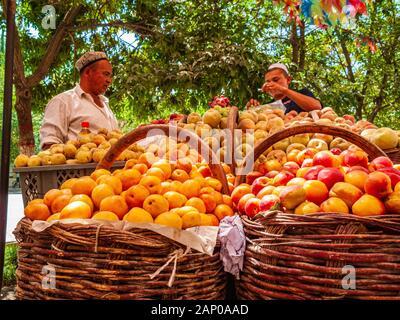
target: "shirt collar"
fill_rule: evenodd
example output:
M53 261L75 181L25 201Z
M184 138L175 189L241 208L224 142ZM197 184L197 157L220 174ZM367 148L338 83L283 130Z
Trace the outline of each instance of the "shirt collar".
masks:
M74 90L76 94L80 97L82 97L83 94L87 94L81 87L79 83L75 86ZM107 102L108 102L108 98L107 98L103 95L99 95L99 98L104 101Z

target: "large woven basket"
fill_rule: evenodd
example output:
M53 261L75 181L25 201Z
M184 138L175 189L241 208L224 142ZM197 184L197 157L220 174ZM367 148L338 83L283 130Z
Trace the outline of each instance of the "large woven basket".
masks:
M85 223L65 223L57 222L44 230L37 232L32 228L32 221L24 217L19 223L14 233L19 246L17 277L17 299L179 299L224 299L226 292L226 276L219 258L218 243L212 256L188 249L183 245L153 231L139 228L129 229L120 229L111 224ZM168 133L169 125L151 125L136 129L123 137L113 146L97 168L109 168L124 148L145 137L149 130L156 128ZM222 166L210 164L211 171L223 184L223 191L229 192ZM177 129L196 141L203 148L209 147L193 134L182 129ZM209 150L212 158L217 157ZM56 286L51 286L53 280Z
M246 245L244 268L237 286L237 296L241 299L320 299L324 300L349 298L354 299L393 299L400 300L400 215L387 215L368 217L361 217L350 214L330 213L319 213L308 215L298 215L272 210L253 222L246 217L242 216L246 237ZM365 150L372 159L385 153L364 139L344 129L314 125L293 127L277 133L268 138L255 148L255 159L265 150L281 139L297 134L306 132L332 134L345 138ZM236 182L242 183L245 177L243 173Z
M390 159L391 159L394 164L400 164L400 148L396 148L392 149L386 149L385 152Z

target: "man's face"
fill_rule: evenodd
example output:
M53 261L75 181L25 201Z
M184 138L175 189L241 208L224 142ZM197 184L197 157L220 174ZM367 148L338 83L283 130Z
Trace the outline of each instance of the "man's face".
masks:
M88 80L90 84L91 90L94 94L98 95L100 94L104 94L112 82L112 67L108 60L101 60L96 62L90 70L88 70Z
M265 83L269 83L273 82L278 84L283 87L288 88L291 79L288 75L287 77L283 71L279 69L275 69L275 70L268 71L265 75ZM270 91L269 94L276 100L282 99L285 96L280 93L274 91Z

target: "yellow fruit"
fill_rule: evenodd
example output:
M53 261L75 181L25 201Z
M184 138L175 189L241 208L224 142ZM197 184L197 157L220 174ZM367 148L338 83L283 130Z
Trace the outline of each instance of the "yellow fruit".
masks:
M172 173L172 169L171 164L170 164L165 160L160 160L158 161L152 165L152 168L158 168L162 170L164 174L165 179L169 179Z
M110 196L114 195L114 189L109 185L104 183L100 183L102 184L97 185L92 191L91 197L93 202L98 209L102 200Z
M213 224L213 223L212 219L210 215L204 213L200 213L201 218L201 222L200 225L203 226L212 226Z
M164 181L166 179L163 170L159 168L152 167L148 169L146 173L147 176L153 176L157 177L162 181Z
M110 211L100 211L98 212L92 216L92 219L99 220L106 220L115 221L119 221L119 220L118 216L114 213Z
M135 207L130 210L123 218L124 221L126 221L134 223L152 223L154 222L153 218L151 214L145 210L141 208Z
M60 190L58 189L52 189L48 191L47 191L45 195L44 196L43 200L44 204L45 204L49 207L51 207L52 202L59 196L63 194L64 193Z
M199 213L199 212L195 207L187 206L182 206L184 207L172 209L171 212L175 212L176 213L181 217L187 213L191 212L195 212Z
M126 204L125 200L122 196L118 195L114 195L105 198L101 201L100 206L100 211L109 211L113 212L117 215L119 219L122 219L129 209L127 204Z
M63 194L55 198L51 205L51 211L52 213L56 213L61 212L62 209L67 205L68 205L72 196L71 194ZM67 190L69 189L64 189Z
M91 217L92 213L90 206L86 203L82 201L75 201L71 203L70 203L63 208L60 213L60 219L72 219L74 218L87 219Z
M178 229L182 229L182 223L183 225L182 219L179 215L175 213L165 212L157 216L154 222L158 224L176 228Z
M168 211L169 209L169 203L162 195L152 194L146 198L143 204L143 208L151 214L153 218L157 217L160 214Z
M70 199L69 203L76 201L82 201L86 203L90 206L92 213L94 209L94 205L92 199L88 196L84 194L78 194L80 195L75 195Z
M84 176L84 177L79 178L72 184L71 188L72 194L85 194L90 196L92 191L96 185L97 185L95 181L88 176Z
M204 203L200 198L196 197L191 197L185 204L185 206L190 206L195 208L201 213L205 213L206 211L206 207Z
M196 180L192 179L188 179L190 180L187 180L182 183L181 192L189 199L193 197L198 197L200 192L201 186L200 182Z
M315 213L321 211L320 207L314 203L306 200L296 207L294 213L300 215Z
M187 200L186 196L180 193L174 191L170 191L163 194L165 200L166 198L169 203L169 207L170 209L174 208L181 207L187 202Z
M60 220L60 213L56 213L52 214L52 215L48 217L46 221L50 222L51 221Z
M122 190L126 190L130 188L131 186L136 185L138 184L141 178L141 174L138 170L134 169L126 169L119 171L119 173L115 175L121 180L122 186Z
M225 204L221 204L217 205L214 211L214 215L220 220L221 220L226 216L233 216L234 212L233 212L232 208Z
M90 176L95 182L100 176L107 175L111 175L111 172L109 170L105 169L98 169L93 172L92 173Z
M158 177L154 176L145 176L140 180L139 184L144 186L148 189L151 194L158 194L160 191L161 193L161 181Z
M201 216L199 212L196 212L192 211L187 213L182 216L182 228L185 229L201 225Z
M120 179L118 177L114 176L102 175L104 176L100 176L96 181L97 185L98 184L104 183L109 185L113 188L115 196L116 195L120 195L123 190L122 189L122 183Z
M29 158L28 156L23 154L19 154L15 159L14 164L16 167L26 167L28 164Z
M71 189L72 185L79 179L77 178L73 178L66 180L60 187L60 189Z
M25 216L32 220L47 220L47 219L51 214L49 208L43 203L31 203L27 205L27 206L24 210L24 212Z

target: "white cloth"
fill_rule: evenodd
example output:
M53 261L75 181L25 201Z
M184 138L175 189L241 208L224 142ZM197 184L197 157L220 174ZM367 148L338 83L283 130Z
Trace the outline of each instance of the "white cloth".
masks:
M81 122L85 121L89 122L89 129L95 133L101 128L105 128L109 130L117 129L118 125L117 121L109 106L108 99L104 96L98 96L103 103L104 107L97 106L90 94L85 93L78 83L76 87L60 94L51 99L46 107L44 117L40 131L40 135L41 147L45 144L65 143L69 140L76 139L81 129Z

